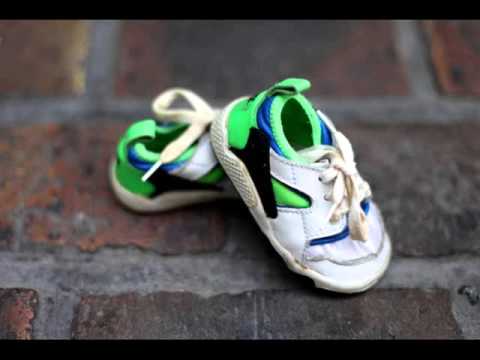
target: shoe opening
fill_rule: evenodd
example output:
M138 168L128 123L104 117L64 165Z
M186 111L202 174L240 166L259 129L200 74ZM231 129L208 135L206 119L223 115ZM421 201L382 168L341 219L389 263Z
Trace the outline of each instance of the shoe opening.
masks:
M281 121L284 135L291 147L296 151L309 147L314 146L312 131L313 133L312 125L309 117L304 108L295 98L290 98L284 105L281 112Z

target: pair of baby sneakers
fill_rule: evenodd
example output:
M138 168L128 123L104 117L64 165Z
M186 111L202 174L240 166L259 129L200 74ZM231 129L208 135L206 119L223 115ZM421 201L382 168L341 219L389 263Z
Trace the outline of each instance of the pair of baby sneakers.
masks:
M127 208L141 212L157 212L228 197L240 197L249 209L261 230L292 271L311 278L317 287L343 293L361 292L373 286L385 272L391 259L391 243L377 205L373 202L370 186L358 173L351 144L326 115L316 108L302 93L310 88L310 82L304 79L288 78L253 96L236 99L220 111L214 110L201 98L189 90L177 88L167 90L155 99L152 106L156 119L146 119L132 124L119 140L116 155L110 164L110 180L114 194ZM192 106L188 109L173 108L172 103L181 96Z

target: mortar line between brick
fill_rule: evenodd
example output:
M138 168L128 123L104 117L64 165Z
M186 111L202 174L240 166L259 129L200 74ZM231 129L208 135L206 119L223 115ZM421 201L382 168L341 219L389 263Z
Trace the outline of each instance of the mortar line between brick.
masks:
M413 97L383 97L347 98L343 99L335 98L322 98L317 96L311 98L312 102L327 113L335 121L341 121L383 123L416 121L414 123L453 123L461 121L480 121L480 99L462 98L451 98L444 96L433 99ZM107 99L95 109L86 98L37 99L0 101L0 125L27 125L46 122L69 123L80 120L85 123L101 119L111 119L117 121L123 121L150 114L150 99ZM211 102L213 106L219 108L226 103L218 100Z
M87 59L86 70L86 91L85 96L94 104L96 109L100 109L103 101L113 96L116 61L118 55L120 24L120 20L98 20L91 21L90 34L89 54Z
M456 291L450 291L448 294L449 301L450 305L450 311L459 330L460 334L459 334L462 338L466 339L466 334L464 334L464 329L461 322L457 317L455 310L455 299Z
M225 246L217 250L210 250L199 252L171 253L161 253L151 248L144 248L140 246L128 244L117 245L105 244L100 247L96 250L83 250L77 245L68 244L54 245L40 244L32 249L25 248L21 253L23 259L18 262L28 261L38 262L39 257L48 258L66 262L72 265L81 265L85 263L103 265L107 259L109 263L113 263L106 257L115 258L115 263L122 263L126 260L130 260L136 257L140 263L145 260L151 262L172 261L181 261L219 259L230 259L233 261L257 262L262 263L265 259L257 257L237 257L235 253L229 250L225 252ZM403 256L396 259L407 260L443 260L457 257L450 255L444 256L419 257L413 256ZM37 215L41 215L48 211L43 208L32 207L27 210ZM473 253L458 253L459 256L472 257L480 259L480 255ZM0 262L3 254L9 257L8 252L4 252L0 251ZM144 260L139 260L142 256ZM69 255L64 256L65 252Z
M60 289L50 289L38 288L34 290L38 293L39 301L35 318L33 321L33 329L32 333L34 339L70 339L74 316L74 311L76 307L80 302L80 296L73 292L67 292ZM55 299L51 303L47 300L51 298ZM62 300L58 301L59 297Z
M470 121L480 119L480 99L439 97L431 98L410 96L402 97L352 97L343 99L337 98L326 98L315 96L310 98L315 105L324 111L335 121L353 121L383 123L416 121L414 123L452 123L460 121ZM148 116L150 109L150 100L143 98L126 98L124 99L112 99L106 103L102 116L122 120L128 120L133 117ZM216 99L210 102L213 107L220 108L228 102Z
M25 215L24 213L25 207L23 199L15 209L13 213L15 217L13 220L14 230L13 243L10 249L14 252L18 252L21 248L21 242L23 241L24 235Z
M411 92L416 96L430 98L438 97L438 93L436 88L434 75L430 63L427 45L424 41L419 24L416 20L395 20L395 38L397 48L403 60L409 83Z
M92 294L115 295L128 292L147 294L163 291L187 291L207 297L219 294L236 294L254 290L283 289L295 290L301 285L284 276L282 270L267 266L261 267L266 262L261 259L254 260L234 258L220 254L173 257L162 257L151 255L142 255L135 251L104 251L100 256L86 257L72 255L72 259L62 258L49 254L36 254L34 259L29 260L27 254L0 252L0 288L22 287L34 289L43 289L51 291L59 290L81 296L86 293ZM378 285L379 288L443 288L451 290L467 283L480 272L480 256L452 256L447 259L438 260L421 258L417 259L394 258L387 274ZM256 266L261 276L254 276L240 269ZM221 275L225 273L235 273L235 279ZM257 314L261 315L261 309L257 303ZM142 273L138 272L141 263Z
M257 304L257 300L258 296L257 293L253 292L253 328L254 326L253 330L254 334L253 335L254 340L258 339L258 317Z
M43 98L13 99L0 101L0 125L15 125L53 122L62 123L66 123L82 119L87 119L92 116L92 108L85 97L60 97L56 98Z
M260 315L262 320L261 321L261 325L264 331L265 332L266 332L265 319L265 297L264 293L261 293L260 296L260 305L261 303L260 310ZM271 338L271 334L269 333L267 333L267 335L270 339Z
M64 256L53 248L45 248L45 251L39 250L30 251L26 248L21 254L21 258L7 251L0 251L0 264L3 262L16 262L20 263L24 262L41 263L43 260L48 261L53 260L57 261L61 260L71 265L81 265L88 261L89 267L98 263L100 266L106 262L111 263L125 264L125 261L133 259L145 261L148 263L155 263L165 261L188 261L198 259L208 260L221 258L236 261L253 261L264 262L263 258L249 257L240 258L221 252L188 253L173 255L165 255L139 248L133 247L112 247L106 246L94 252L88 252L80 250L74 247L69 248L68 255ZM480 254L459 252L459 253L448 255L431 255L411 256L399 255L393 258L391 262L407 262L411 261L420 262L460 262L478 260L480 261ZM130 261L132 264L137 262Z

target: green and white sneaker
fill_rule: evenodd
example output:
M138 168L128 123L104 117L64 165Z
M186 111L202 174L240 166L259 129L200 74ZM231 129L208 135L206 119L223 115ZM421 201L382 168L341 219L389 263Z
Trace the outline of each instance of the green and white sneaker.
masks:
M177 88L173 88L162 93L153 101L152 108L158 120L146 119L131 124L117 143L116 155L111 161L109 175L112 189L119 201L131 210L142 212L151 212L162 211L223 198L236 196L235 192L214 154L212 149L208 132L212 121L216 113L204 100L189 90ZM182 97L191 104L192 109L174 109L170 107L176 97Z
M281 255L290 269L312 279L317 287L339 292L350 293L363 291L374 285L386 271L391 257L391 244L378 207L371 199L371 190L369 184L358 173L351 144L324 113L316 109L302 93L310 88L310 82L302 79L287 79L250 98L244 97L233 101L215 118L211 131L211 141L217 157L259 226L277 252Z

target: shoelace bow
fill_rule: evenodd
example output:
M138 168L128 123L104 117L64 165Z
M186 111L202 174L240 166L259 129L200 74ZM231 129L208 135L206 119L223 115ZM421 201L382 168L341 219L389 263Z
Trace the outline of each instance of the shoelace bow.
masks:
M357 170L352 147L348 139L340 132L332 128L332 134L336 148L331 146L321 145L315 146L299 151L302 156L306 157L323 168L323 170L320 175L320 182L327 183L333 182L332 189L326 195L325 199L333 203L328 215L328 220L332 222L338 221L343 215L348 213L348 225L352 240L366 241L368 238L368 227L366 215L361 206L361 202L366 198L371 196L371 190L369 185L366 181L362 179Z
M158 119L171 122L186 123L190 125L178 138L165 147L161 153L158 161L146 172L142 178L143 182L147 180L162 164L170 162L176 159L204 133L215 117L216 111L211 108L206 101L196 94L189 90L181 88L172 88L165 91L156 97L152 104L152 110ZM192 109L169 108L178 97L182 97L191 105Z

